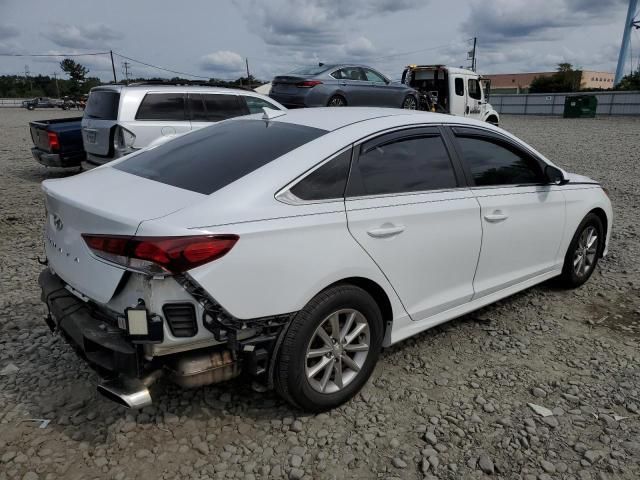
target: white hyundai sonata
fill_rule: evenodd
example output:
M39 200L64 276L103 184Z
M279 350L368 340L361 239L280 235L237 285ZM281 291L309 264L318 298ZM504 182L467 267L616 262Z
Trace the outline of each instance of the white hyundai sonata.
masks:
M89 363L107 377L97 388L108 397L131 408L151 404L150 384L163 375L186 388L228 380L244 371L304 410L319 411L335 407L355 396L371 374L382 348L556 276L567 287L577 287L588 279L607 248L613 213L606 192L595 180L562 171L534 149L503 130L484 123L458 117L396 109L322 108L255 115L222 122L77 176L43 182L47 213L45 243L48 266L39 277L43 298L50 312L46 323L64 336Z

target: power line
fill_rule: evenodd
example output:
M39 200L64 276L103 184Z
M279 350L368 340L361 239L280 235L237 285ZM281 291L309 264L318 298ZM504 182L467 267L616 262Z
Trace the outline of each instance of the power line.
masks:
M211 77L204 76L183 72L173 70L162 67L144 62L127 56L121 54L116 52L113 52L122 58L156 69L165 71L176 74L205 79L209 79Z
M0 56L11 57L70 57L89 56L104 55L108 55L110 52L93 52L91 53L86 53L64 54L20 54L4 53L0 53Z

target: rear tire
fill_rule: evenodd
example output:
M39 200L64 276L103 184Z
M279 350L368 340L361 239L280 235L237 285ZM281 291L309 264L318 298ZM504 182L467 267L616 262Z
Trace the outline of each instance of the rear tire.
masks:
M498 119L494 116L493 115L489 117L488 117L486 121L492 125L498 127L499 125Z
M295 316L285 335L275 370L275 386L278 393L291 404L310 412L320 412L334 408L351 399L364 385L372 373L380 353L383 336L383 322L381 312L377 304L367 292L356 286L346 284L329 288L316 296Z
M347 103L345 98L340 95L334 95L328 100L327 105L329 107L342 107L347 106Z
M566 288L577 288L586 282L590 277L595 269L603 248L604 242L604 228L601 220L597 215L590 213L583 220L578 227L571 241L565 257L562 273L558 279L559 284Z

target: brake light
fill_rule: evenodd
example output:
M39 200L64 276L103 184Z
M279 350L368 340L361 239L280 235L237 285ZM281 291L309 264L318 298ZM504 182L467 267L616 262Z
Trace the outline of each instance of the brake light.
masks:
M52 151L59 150L59 145L60 147L59 140L57 134L58 133L52 132L47 132L49 145L49 149Z
M317 80L307 80L309 81L305 81L295 84L299 88L311 88L324 82Z
M231 250L239 238L237 235L211 235L164 237L134 237L114 235L104 235L82 234L84 241L95 255L133 270L149 274L178 274L220 258Z

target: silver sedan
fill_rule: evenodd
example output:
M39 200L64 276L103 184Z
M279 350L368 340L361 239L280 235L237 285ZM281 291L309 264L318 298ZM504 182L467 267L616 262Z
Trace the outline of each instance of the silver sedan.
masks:
M418 92L403 83L392 81L384 75L368 66L351 64L319 64L318 66L304 67L297 69L286 75L277 76L273 79L270 96L287 107L361 106L389 107L411 109L418 109Z

